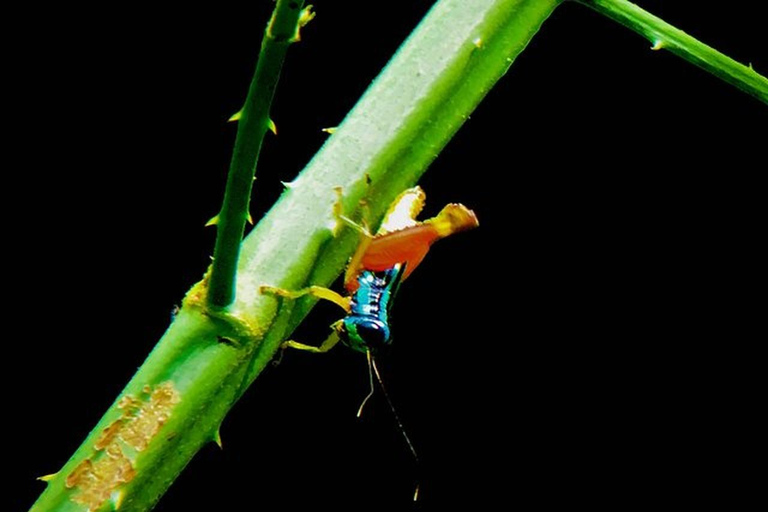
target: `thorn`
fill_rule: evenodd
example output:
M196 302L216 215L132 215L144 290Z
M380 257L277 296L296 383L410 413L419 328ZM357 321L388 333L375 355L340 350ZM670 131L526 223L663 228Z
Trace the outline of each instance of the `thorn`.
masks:
M214 225L218 225L219 219L219 215L217 214L208 221L206 222L205 227L214 226Z
M298 22L299 26L303 28L305 26L312 20L316 17L316 12L312 12L313 5L309 5L303 9L299 18Z
M281 181L281 182L286 189L292 189L298 187L301 183L301 176L297 176L296 178L291 181Z
M276 125L272 119L269 119L267 120L268 124L268 129L275 135L277 135L277 129Z
M309 5L302 10L298 20L296 31L290 42L293 43L301 41L300 30L310 22L316 16L316 12L312 12L312 5Z
M59 473L60 472L56 472L56 473L49 474L38 477L35 479L37 480L45 482L49 482L55 478Z
M326 127L328 128L324 128L320 131L330 134L332 134L336 132L338 127Z
M238 121L241 119L242 115L242 108L241 110L237 112L230 117L227 122L233 122Z
M665 46L664 42L660 39L654 41L654 45L651 48L651 50L656 51L661 50Z
M483 41L481 37L478 37L473 40L473 42L474 46L479 49L482 48Z
M254 221L249 211L247 214L247 221L250 225L254 225Z
M217 428L214 434L213 439L213 440L220 449L223 449L223 445L221 439L220 428Z

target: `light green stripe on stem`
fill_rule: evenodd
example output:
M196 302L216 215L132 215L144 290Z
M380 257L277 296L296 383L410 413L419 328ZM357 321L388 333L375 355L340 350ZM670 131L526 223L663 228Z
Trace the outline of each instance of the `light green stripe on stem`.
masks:
M618 22L645 37L652 43L655 50L665 49L707 71L753 96L765 103L768 103L768 79L758 73L752 68L739 63L644 10L632 3L625 0L575 0ZM722 5L727 9L727 2Z
M271 20L266 30L256 68L238 123L238 128L222 206L217 221L217 234L210 280L209 302L212 307L223 308L230 305L234 299L237 262L246 222L249 216L249 206L256 165L264 136L270 125L269 112L288 46L294 42L304 0L278 0Z
M134 456L136 475L130 482L116 487L114 495L123 499L119 510L127 512L148 511L200 448L217 437L216 432L225 415L250 382L261 372L309 309L309 301L283 301L257 293L259 285L268 284L295 290L309 283L326 285L339 275L359 239L349 230L334 239L331 228L335 186L343 186L346 212L354 212L363 196L377 218L400 191L415 183L429 165L558 4L560 0L442 0L436 4L330 139L243 243L238 267L236 299L225 315L207 306L208 281L196 284L185 299L181 312L121 395L35 504L32 512L85 512L86 508L71 500L79 488L67 488L66 478L86 460L96 458L95 439L122 414L119 399L170 382L178 392L179 400L148 447ZM253 443L271 443L279 433L270 428L269 419L263 417ZM248 501L260 494L248 491Z

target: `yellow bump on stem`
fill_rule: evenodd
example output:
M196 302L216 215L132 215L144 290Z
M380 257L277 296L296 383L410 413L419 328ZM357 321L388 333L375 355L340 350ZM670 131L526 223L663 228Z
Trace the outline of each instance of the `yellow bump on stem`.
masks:
M56 472L56 473L49 474L38 477L36 479L40 481L48 482L55 478L59 473L60 472Z
M651 50L656 51L663 49L665 46L664 41L660 39L656 39L654 42L653 47L652 45Z
M214 226L218 224L219 222L219 215L217 214L206 222L205 227Z
M223 449L223 446L220 431L220 427L215 430L212 441L221 449Z
M252 216L249 211L248 213L247 211L247 221L250 225L254 225L254 221Z
M268 118L267 121L268 125L268 129L275 135L277 135L277 128L275 122L270 118Z
M321 131L330 134L332 134L336 132L338 127L329 127L321 129Z
M308 4L301 12L299 17L298 22L294 36L290 40L292 43L301 41L301 29L314 19L316 13L312 11L313 6Z
M242 115L242 108L241 110L232 115L228 120L228 122L233 122L238 121L241 119Z
M298 23L300 28L302 28L308 24L311 20L315 18L316 12L312 12L313 5L310 4L303 9L300 15Z

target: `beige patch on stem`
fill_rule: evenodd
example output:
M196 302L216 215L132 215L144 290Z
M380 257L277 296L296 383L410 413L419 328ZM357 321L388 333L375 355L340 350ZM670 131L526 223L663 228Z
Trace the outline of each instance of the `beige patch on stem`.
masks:
M72 497L72 501L85 506L91 510L97 509L113 496L118 495L118 488L132 480L135 476L134 460L123 451L126 446L138 451L146 449L170 417L173 408L180 400L180 395L175 389L172 382L168 381L160 384L153 389L147 385L140 396L125 395L118 403L118 408L122 411L122 415L103 430L94 443L95 453L89 458L80 463L65 479L65 487L76 490Z

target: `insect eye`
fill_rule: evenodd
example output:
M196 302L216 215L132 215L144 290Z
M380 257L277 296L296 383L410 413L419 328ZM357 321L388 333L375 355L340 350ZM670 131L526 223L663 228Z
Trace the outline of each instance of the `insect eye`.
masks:
M342 338L347 344L356 350L363 352L370 350L374 352L386 345L388 345L390 340L390 332L387 326L382 322L372 318L356 317L348 317L345 323L345 334Z
M384 326L377 322L366 322L358 325L358 332L361 337L369 348L375 351L376 350L387 344L389 336L388 330L384 328Z

